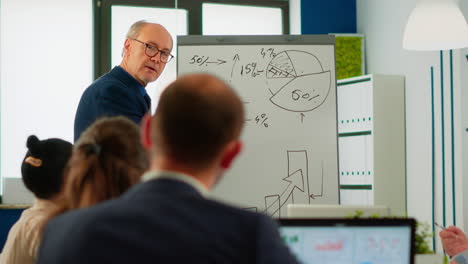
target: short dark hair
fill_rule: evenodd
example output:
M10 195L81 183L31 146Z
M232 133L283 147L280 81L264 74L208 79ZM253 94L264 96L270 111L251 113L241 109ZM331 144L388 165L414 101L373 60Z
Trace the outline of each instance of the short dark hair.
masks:
M28 137L26 145L28 149L21 166L22 179L26 187L37 197L43 199L50 199L61 191L64 175L64 169L71 155L73 146L70 142L56 138L52 138L44 140L39 140L34 134Z
M192 74L180 77L166 88L162 94L152 121L152 139L156 144L154 151L162 151L171 158L196 168L202 168L210 164L225 144L234 139L238 138L241 132L244 120L244 112L243 105L239 97L230 86L218 78L208 74Z

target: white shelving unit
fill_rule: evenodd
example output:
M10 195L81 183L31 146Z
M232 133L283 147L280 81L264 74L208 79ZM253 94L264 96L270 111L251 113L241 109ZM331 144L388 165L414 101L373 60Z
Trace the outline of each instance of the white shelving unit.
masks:
M340 203L344 205L383 205L391 208L392 214L403 216L406 212L406 168L405 113L405 84L403 76L373 74L346 79L338 80L337 85L338 113L339 157L340 191Z

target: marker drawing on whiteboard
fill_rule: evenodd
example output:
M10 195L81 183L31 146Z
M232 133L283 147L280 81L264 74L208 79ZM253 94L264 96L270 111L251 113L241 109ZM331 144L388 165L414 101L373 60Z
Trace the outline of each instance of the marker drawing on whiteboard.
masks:
M265 196L265 213L266 213L272 216L277 216L281 217L281 209L289 203L294 203L294 195L303 193L310 203L310 196L308 172L308 165L307 150L287 150L287 176L281 180L288 182L288 184L285 189L279 194L269 195ZM305 188L307 186L307 194Z
M231 80L232 80L234 69L237 62L238 61L240 60L239 56L237 53L233 58L233 65L231 71L231 76L230 74Z
M310 198L314 199L318 197L322 197L323 195L323 179L324 175L323 170L323 159L321 162L321 189L320 194L312 194L311 193Z
M311 111L320 106L325 102L331 89L332 76L330 70L324 70L321 61L313 53L297 50L287 50L277 53L267 66L266 75L270 86L269 91L273 94L269 99L273 104L285 110L293 112L306 112Z

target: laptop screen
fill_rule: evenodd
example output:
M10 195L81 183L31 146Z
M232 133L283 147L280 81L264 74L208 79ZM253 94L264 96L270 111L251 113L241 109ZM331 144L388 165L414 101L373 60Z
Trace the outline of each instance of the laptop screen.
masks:
M415 221L412 219L340 219L280 219L280 232L283 239L302 264L309 264L352 264L413 264L414 255L413 251L414 243Z

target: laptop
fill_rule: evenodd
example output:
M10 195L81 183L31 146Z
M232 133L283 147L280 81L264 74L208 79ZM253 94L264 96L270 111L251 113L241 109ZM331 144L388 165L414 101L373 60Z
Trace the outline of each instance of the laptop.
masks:
M367 218L357 219L335 218L321 219L280 219L280 234L285 242L301 263L308 264L414 264L414 236L416 223L414 219L385 219Z

